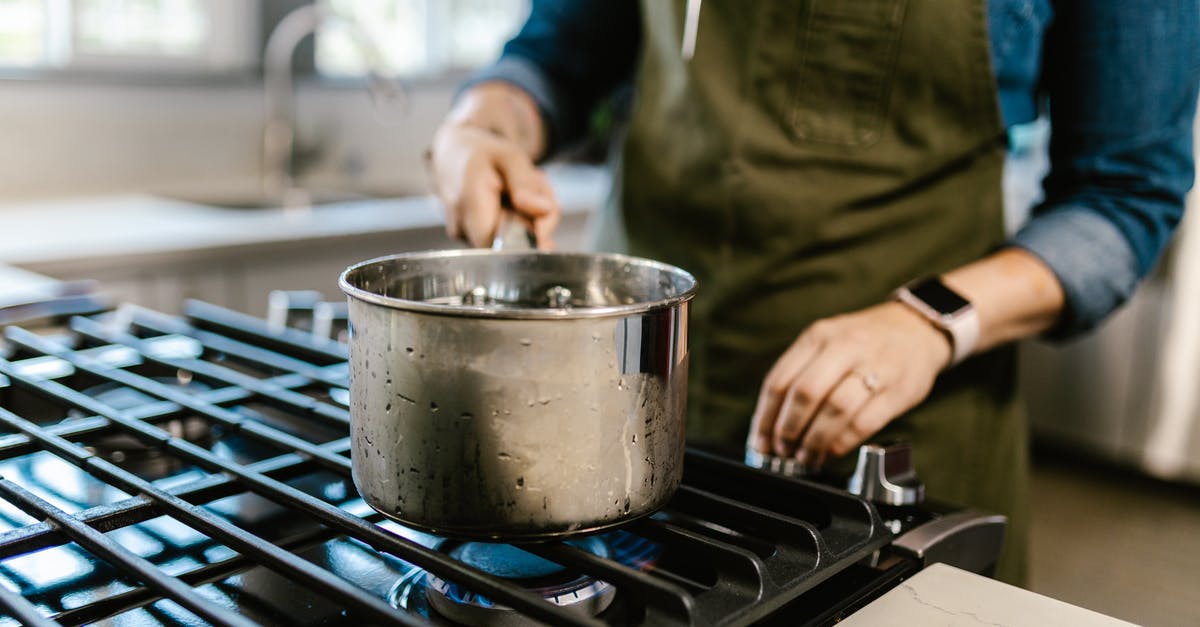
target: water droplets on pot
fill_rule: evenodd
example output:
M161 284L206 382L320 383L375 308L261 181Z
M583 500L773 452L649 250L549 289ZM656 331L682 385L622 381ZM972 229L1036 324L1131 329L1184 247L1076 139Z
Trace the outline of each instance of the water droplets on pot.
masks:
M367 503L407 524L442 529L466 515L495 519L488 532L530 538L596 529L653 507L672 490L683 443L678 412L683 406L680 384L685 367L674 354L677 343L659 341L676 335L678 303L661 303L666 293L689 290L687 277L663 281L663 273L682 274L660 264L619 256L535 253L527 256L464 251L378 260L346 274L343 286L351 298L351 313L361 333L352 340L352 355L360 356L353 374L370 393L354 400L356 430L379 418L387 426L373 434L372 466L354 469L359 484L379 466L376 455L397 460L385 469L389 488L374 493L365 485ZM642 473L643 457L668 466L650 491ZM651 422L664 420L666 437L650 437ZM642 404L643 395L670 394L662 403ZM662 378L654 388L641 375ZM617 325L640 331L619 335ZM646 306L621 311L624 302ZM377 278L364 274L387 269ZM470 536L472 529L454 529Z

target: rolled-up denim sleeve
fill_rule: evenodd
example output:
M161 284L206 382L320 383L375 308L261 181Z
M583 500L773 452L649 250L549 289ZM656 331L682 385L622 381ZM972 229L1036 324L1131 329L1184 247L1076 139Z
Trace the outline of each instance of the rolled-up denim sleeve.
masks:
M1063 288L1069 309L1061 324L1049 337L1065 336L1091 328L1132 295L1140 279L1139 262L1124 233L1091 208L1078 206L1061 206L1031 221L1013 237L1012 243L1033 253L1052 269Z
M514 85L529 93L538 106L548 129L548 155L580 138L586 130L589 115L598 102L620 84L632 77L640 48L641 26L637 0L533 0L529 17L517 35L506 44L500 59L471 77L461 89L486 81L503 81Z
M1139 2L1112 2L1108 0L1069 0L1056 3L1056 19L1047 35L1045 76L1051 116L1050 171L1044 182L1045 200L1033 210L1033 217L1009 242L1042 259L1055 273L1066 294L1067 310L1049 337L1065 338L1090 329L1131 296L1138 282L1153 268L1182 217L1185 197L1194 180L1193 127L1200 73L1200 5L1194 0L1162 0Z

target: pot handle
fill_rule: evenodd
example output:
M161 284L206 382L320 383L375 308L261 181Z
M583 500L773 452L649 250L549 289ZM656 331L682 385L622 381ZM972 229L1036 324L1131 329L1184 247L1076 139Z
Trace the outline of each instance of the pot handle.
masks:
M537 239L534 233L529 229L524 220L505 202L501 210L499 223L494 237L492 246L492 250L529 251L537 249Z

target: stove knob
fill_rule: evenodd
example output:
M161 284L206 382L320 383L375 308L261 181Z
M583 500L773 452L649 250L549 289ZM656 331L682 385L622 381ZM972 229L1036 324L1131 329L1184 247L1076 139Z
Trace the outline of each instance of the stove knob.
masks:
M901 442L884 445L867 444L860 447L857 465L848 485L848 491L875 503L896 506L920 504L924 499L924 486L917 477L913 466L910 443Z

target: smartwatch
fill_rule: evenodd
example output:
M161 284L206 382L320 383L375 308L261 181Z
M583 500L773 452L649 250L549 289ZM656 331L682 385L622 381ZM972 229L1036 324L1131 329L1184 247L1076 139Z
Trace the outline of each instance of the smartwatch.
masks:
M894 300L901 302L923 316L949 337L952 348L951 365L958 364L970 354L978 339L980 328L978 313L969 301L945 285L939 277L930 277L913 282L896 290L893 295Z

